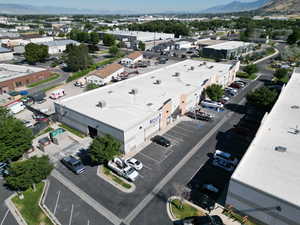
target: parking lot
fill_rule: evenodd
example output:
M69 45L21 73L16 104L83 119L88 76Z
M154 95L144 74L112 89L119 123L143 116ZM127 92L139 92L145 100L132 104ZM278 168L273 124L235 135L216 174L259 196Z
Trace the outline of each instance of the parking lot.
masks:
M18 224L13 216L7 207L5 203L5 201L12 193L13 192L9 191L3 186L4 184L3 178L0 175L0 187L1 185L0 194L0 224L3 225L18 225Z
M69 191L67 188L54 178L49 178L49 184L50 184L45 203L48 208L52 213L60 222L61 224L76 225L99 225L97 224L105 225L109 225L113 224L108 221L108 220L79 198L74 193Z

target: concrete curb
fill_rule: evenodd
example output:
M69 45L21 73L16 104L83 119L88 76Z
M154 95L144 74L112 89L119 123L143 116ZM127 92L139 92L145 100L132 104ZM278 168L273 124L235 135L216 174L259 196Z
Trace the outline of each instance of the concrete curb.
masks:
M19 225L28 225L15 205L12 201L12 197L13 198L18 195L16 194L17 193L13 194L8 198L5 201L5 203L8 208L16 220Z
M131 186L131 188L127 189L123 187L117 183L113 181L105 175L102 171L103 166L98 166L97 171L97 176L101 178L112 185L116 188L123 192L128 194L134 192L136 188L135 184L133 183L128 182L128 181L123 178L119 176L118 177L123 181L126 183L130 184ZM115 175L117 176L116 173Z
M43 181L45 184L43 191L43 192L39 201L39 205L42 210L48 217L54 225L61 225L61 224L55 216L49 209L46 205L45 203L45 199L46 199L50 183L48 180Z

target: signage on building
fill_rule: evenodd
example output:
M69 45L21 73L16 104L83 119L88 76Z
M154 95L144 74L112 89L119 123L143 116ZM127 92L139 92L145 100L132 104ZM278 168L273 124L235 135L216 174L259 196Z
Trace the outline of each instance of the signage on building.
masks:
M151 123L149 124L155 124L160 121L161 115L160 113L158 116L152 119L151 118L149 122Z

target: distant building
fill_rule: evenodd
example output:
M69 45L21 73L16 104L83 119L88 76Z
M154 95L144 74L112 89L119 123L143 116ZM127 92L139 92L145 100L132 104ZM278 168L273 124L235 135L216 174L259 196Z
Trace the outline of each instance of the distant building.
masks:
M0 64L0 94L7 93L10 91L21 88L22 89L23 88L27 85L31 83L39 81L47 78L51 76L51 72L43 68L28 66L24 66L9 64Z
M142 52L136 51L132 53L127 56L121 60L121 64L126 66L130 66L133 65L138 62L142 60L143 60L143 54L141 53Z
M13 59L14 58L13 53L11 50L6 48L0 47L0 61L8 61Z
M287 85L283 88L279 97L271 112L266 114L261 123L256 135L232 176L228 187L226 204L231 206L250 217L252 217L259 221L258 224L281 225L300 225L300 196L299 192L300 182L300 177L299 173L300 169L300 152L299 148L300 144L300 91L300 68L296 68Z
M40 44L48 46L48 52L50 55L63 53L66 49L66 46L70 44L77 45L81 44L80 43L76 41L72 40L53 40L55 41L51 41L40 43L38 44Z
M255 44L253 43L238 41L225 41L225 42L214 45L207 46L202 49L202 53L203 57L211 58L226 59L236 59L243 55L250 53L254 48Z
M50 36L44 36L36 34L31 34L29 35L22 35L21 37L22 39L27 41L29 43L33 43L37 44L45 42L49 42L54 40L54 38Z
M99 85L104 85L108 83L112 80L113 77L116 77L120 75L124 72L124 68L122 65L115 63L111 64L110 64L101 69L95 70L89 73L86 79L88 83L91 83Z
M193 45L193 43L188 41L178 41L180 42L176 42L175 45L175 49L188 49L192 47Z

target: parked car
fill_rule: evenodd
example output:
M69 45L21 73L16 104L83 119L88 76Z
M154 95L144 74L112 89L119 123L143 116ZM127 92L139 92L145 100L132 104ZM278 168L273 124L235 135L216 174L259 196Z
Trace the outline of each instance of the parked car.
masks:
M229 86L229 87L237 89L241 89L242 87L243 86L237 83L231 83Z
M4 176L8 175L8 164L3 162L0 162L0 176Z
M206 194L201 193L199 197L197 198L195 203L199 205L202 208L206 210L210 210L209 211L214 209L215 207L215 200L214 200Z
M243 89L247 84L247 83L243 81L236 81L233 83L239 84Z
M213 160L212 165L218 167L222 168L223 169L228 172L232 172L234 169L234 164L231 163L221 159L217 158Z
M201 120L207 121L211 121L213 120L213 116L209 114L202 112L187 112L186 115L191 118Z
M65 157L61 160L63 164L67 167L72 171L77 174L80 174L84 172L85 170L85 168L81 161L72 156L68 156L66 157Z
M109 161L108 164L107 164L110 169L120 176L121 176L130 181L133 182L136 180L139 175L139 173L133 168L124 162L122 159L118 158L114 158L114 159Z
M222 220L219 216L214 215L212 216L208 215L206 216L194 216L185 218L181 220L176 221L175 220L174 225L222 225L224 224Z
M219 189L213 185L211 184L203 184L202 188L205 190L206 190L217 193L219 192Z
M230 99L229 97L224 95L224 97L223 95L220 101L222 104L226 104Z
M34 126L34 125L31 121L23 120L22 121L25 126L25 127L30 128Z
M142 161L141 163L139 160L138 160L134 158L131 158L125 161L125 162L130 166L137 170L141 170L143 167Z
M169 147L171 144L171 142L167 139L162 136L158 135L154 136L151 140L155 143L156 143L165 147Z
M237 165L239 161L238 159L233 157L230 153L221 151L220 150L216 150L216 152L214 154L214 159L221 159L226 161L235 165Z
M202 102L201 100L201 104L203 107L218 108L223 108L224 106L222 103L209 100L203 100Z

